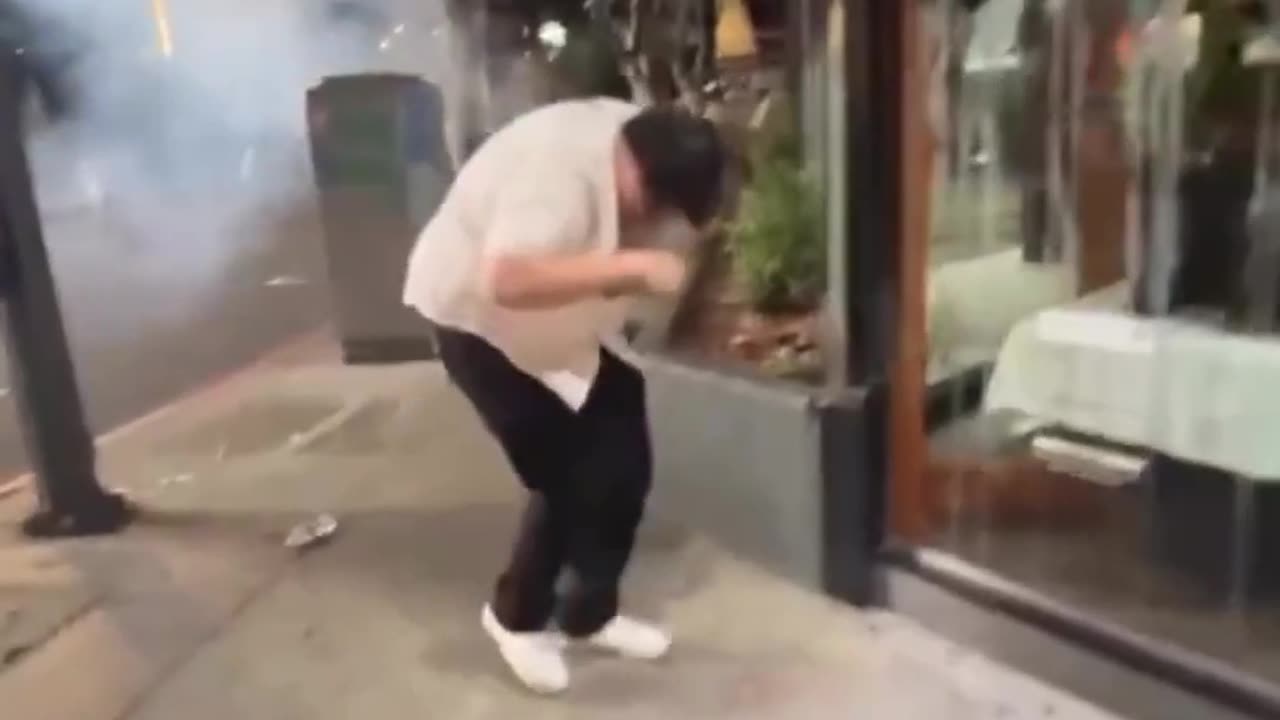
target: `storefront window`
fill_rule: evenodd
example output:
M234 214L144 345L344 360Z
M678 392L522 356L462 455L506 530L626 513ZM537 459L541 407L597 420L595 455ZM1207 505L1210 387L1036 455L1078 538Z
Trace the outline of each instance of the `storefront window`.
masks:
M1280 193L1276 192L1280 16L1278 4L1204 0L940 0L927 6L930 119L934 137L927 298L929 464L924 478L930 543L1098 617L1280 680L1280 446L1273 439L1280 424Z

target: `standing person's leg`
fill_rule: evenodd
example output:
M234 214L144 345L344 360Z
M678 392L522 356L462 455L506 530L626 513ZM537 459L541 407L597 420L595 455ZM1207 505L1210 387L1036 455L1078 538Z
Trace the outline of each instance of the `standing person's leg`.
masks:
M577 429L576 416L544 386L512 366L505 356L480 338L464 333L443 329L438 332L441 358L454 384L468 397L489 430L498 440L520 480L530 493L509 562L496 585L491 603L486 606L482 622L514 672L529 688L550 693L566 688L569 674L555 639L545 632L554 612L556 583L566 556L565 523L556 521L560 512L548 500L570 476L573 441Z
M594 643L632 657L651 659L665 654L671 643L665 632L619 615L620 584L633 550L651 484L653 467L643 375L637 370L605 350L597 382L581 414L583 445L564 496L552 496L552 502L560 504L567 524L567 561L572 573L572 583L560 609L560 626L570 637L590 639Z
M563 523L558 522L544 492L533 491L527 500L507 565L497 580L490 605L495 617L503 627L513 632L542 632L549 628L556 609L556 585L565 563L567 543Z

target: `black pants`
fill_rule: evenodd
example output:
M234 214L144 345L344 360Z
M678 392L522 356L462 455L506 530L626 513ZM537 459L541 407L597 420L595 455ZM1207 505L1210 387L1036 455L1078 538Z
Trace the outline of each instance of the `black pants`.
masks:
M652 458L642 374L606 350L602 352L600 371L584 407L576 413L540 382L515 368L501 352L474 335L442 329L438 330L441 358L452 380L470 400L499 443L530 495L510 562L497 584L493 601L494 614L507 629L518 632L543 630L557 614L560 628L572 637L595 633L618 613L620 580L631 554L651 482ZM556 584L563 570L571 571L566 595L557 599Z

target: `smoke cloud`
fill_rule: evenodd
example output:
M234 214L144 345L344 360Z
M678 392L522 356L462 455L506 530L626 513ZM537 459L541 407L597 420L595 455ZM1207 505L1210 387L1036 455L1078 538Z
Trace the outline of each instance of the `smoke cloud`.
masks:
M43 19L36 43L68 50L58 76L68 93L69 114L53 120L30 108L28 147L48 238L64 294L99 297L111 287L133 287L133 291L109 295L116 306L108 316L79 324L91 333L122 333L142 315L184 323L234 274L272 254L283 257L272 272L287 270L288 235L314 234L314 199L305 116L305 91L329 74L382 71L408 72L441 82L448 55L443 0L175 0L16 0L19 7ZM306 237L304 242L318 246L319 237Z

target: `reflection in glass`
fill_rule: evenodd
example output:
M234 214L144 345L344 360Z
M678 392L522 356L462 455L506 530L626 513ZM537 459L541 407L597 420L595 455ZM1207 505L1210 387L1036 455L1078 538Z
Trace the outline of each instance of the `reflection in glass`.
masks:
M930 102L936 139L928 296L930 462L927 475L934 544L1099 617L1280 680L1280 452L1272 439L1280 421L1280 105L1280 17L1278 4L1174 0L938 0L927 17L934 68Z

